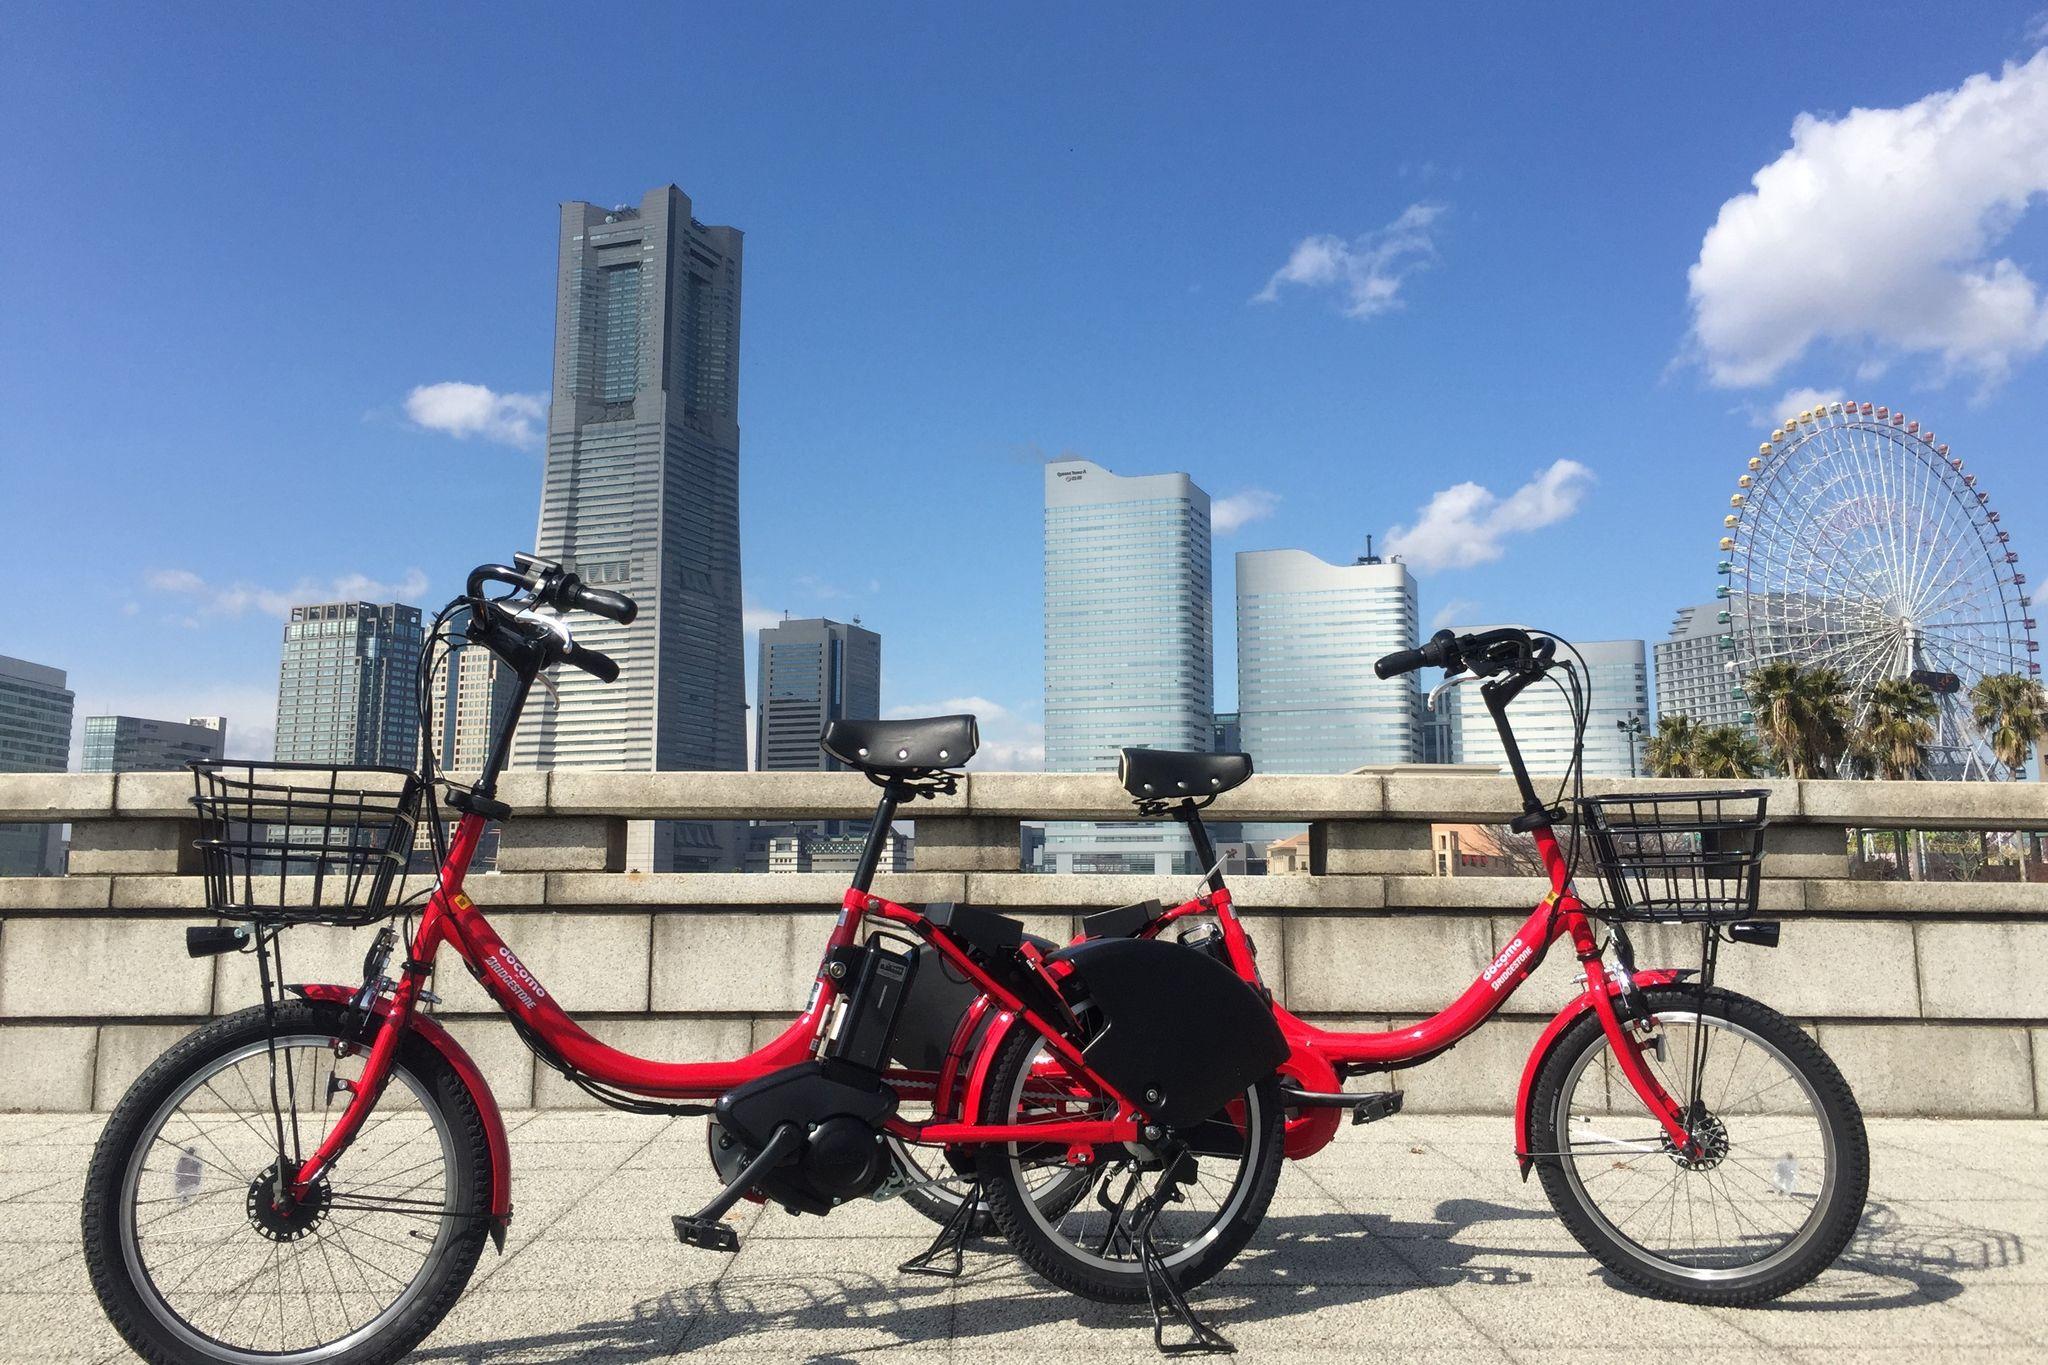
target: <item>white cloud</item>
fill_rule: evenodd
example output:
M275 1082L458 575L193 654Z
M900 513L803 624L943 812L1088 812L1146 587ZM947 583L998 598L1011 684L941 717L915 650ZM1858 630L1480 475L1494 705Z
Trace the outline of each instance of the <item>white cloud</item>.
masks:
M538 449L542 439L541 425L546 415L546 399L539 394L499 393L483 385L460 382L443 382L412 388L404 401L405 416L418 427L465 439L476 437L524 449Z
M1818 342L1828 341L1870 352L1881 362L1894 354L1933 355L1945 371L1975 374L1987 387L2048 344L2048 302L2019 263L1992 253L2034 201L2048 194L2048 50L2022 65L2008 64L1999 75L1981 74L1901 108L1853 110L1836 120L1801 113L1792 124L1790 149L1753 177L1753 190L1725 202L1689 272L1693 345L1712 383L1730 388L1766 385Z
M762 607L750 597L743 597L743 630L750 634L778 624L785 616L784 611Z
M248 584L214 585L188 569L159 569L145 575L145 585L156 592L187 600L192 608L184 624L196 624L199 618L217 616L241 617L252 611L279 618L287 618L294 605L338 601L406 602L417 605L429 585L423 571L411 567L397 582L382 581L357 572L326 580L302 579L287 589Z
M976 715L981 742L970 767L986 771L1030 771L1044 767L1044 728L1042 722L985 697L972 695L890 707L884 712L890 719L968 713Z
M1444 603L1431 617L1428 627L1432 632L1455 625L1466 623L1474 619L1479 609L1479 604L1468 598L1453 598Z
M1282 285L1336 290L1346 317L1368 319L1402 307L1400 292L1406 280L1435 261L1437 254L1431 234L1432 226L1445 210L1443 205L1425 202L1412 204L1388 225L1348 241L1330 233L1305 237L1251 302L1275 303Z
M2034 15L2028 20L2023 34L2024 40L2030 43L2048 43L2048 9L2044 9Z
M1271 517L1282 499L1279 494L1264 489L1252 488L1215 500L1211 507L1212 528L1216 534L1230 534L1253 522Z
M1574 514L1594 478L1590 470L1575 461L1561 458L1503 499L1477 483L1465 482L1437 492L1420 511L1414 526L1393 528L1387 535L1386 553L1397 555L1417 571L1467 567L1500 559L1507 537L1550 526Z
M1803 386L1787 390L1773 405L1753 411L1753 416L1760 427L1769 428L1779 425L1794 417L1800 412L1844 400L1847 392L1838 388L1819 388Z

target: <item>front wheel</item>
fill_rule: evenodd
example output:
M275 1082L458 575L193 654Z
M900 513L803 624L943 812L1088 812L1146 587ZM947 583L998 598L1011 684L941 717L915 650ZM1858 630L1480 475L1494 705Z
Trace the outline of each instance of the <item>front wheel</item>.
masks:
M182 1040L141 1075L111 1116L89 1166L82 1214L85 1255L93 1286L110 1320L140 1356L159 1365L381 1365L405 1355L440 1321L466 1285L487 1233L490 1167L484 1124L464 1083L437 1051L416 1036L402 1041L386 1091L355 1141L307 1197L281 1208L272 1193L280 1137L292 1162L315 1149L351 1098L345 1086L361 1073L363 1050L338 1061L336 1040L362 1041L342 1006L297 1002L278 1006L273 1023L259 1007L219 1020Z
M1811 1281L1839 1255L1860 1222L1867 1192L1868 1146L1860 1109L1846 1081L1827 1054L1790 1020L1754 1000L1724 990L1675 985L1641 991L1654 1027L1623 1026L1650 1071L1686 1113L1696 1144L1687 1156L1646 1110L1618 1066L1598 1017L1590 1011L1561 1034L1539 1071L1532 1095L1530 1131L1545 1194L1576 1239L1614 1274L1657 1297L1704 1305L1744 1306L1774 1299Z

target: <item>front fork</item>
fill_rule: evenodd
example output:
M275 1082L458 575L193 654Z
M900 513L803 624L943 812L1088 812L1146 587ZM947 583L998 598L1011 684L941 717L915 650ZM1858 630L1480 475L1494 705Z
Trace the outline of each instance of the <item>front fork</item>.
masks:
M1651 1027L1633 980L1632 954L1623 945L1617 970L1610 974L1589 922L1580 915L1571 929L1576 951L1584 968L1592 1007L1607 1037L1612 1055L1633 1090L1661 1127L1676 1150L1691 1154L1696 1146L1685 1109L1674 1099L1643 1060L1643 1050L1662 1039Z

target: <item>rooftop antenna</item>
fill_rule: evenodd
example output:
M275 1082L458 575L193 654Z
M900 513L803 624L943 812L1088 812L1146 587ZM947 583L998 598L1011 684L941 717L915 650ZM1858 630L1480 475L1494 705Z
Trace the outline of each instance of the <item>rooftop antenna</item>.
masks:
M1374 553L1372 535L1368 534L1366 538L1366 551L1364 555L1357 558L1356 563L1364 565L1377 565L1383 562L1381 558Z

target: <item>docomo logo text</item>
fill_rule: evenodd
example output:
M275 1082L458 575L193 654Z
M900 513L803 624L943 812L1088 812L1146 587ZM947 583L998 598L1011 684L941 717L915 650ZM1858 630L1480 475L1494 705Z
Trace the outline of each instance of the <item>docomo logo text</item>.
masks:
M1534 952L1518 934L1497 956L1481 974L1481 979L1488 982L1496 991L1501 989L1512 976L1514 971L1525 963Z
M524 966L510 948L501 944L486 961L491 971L524 1005L531 1006L539 999L546 997L547 992Z

